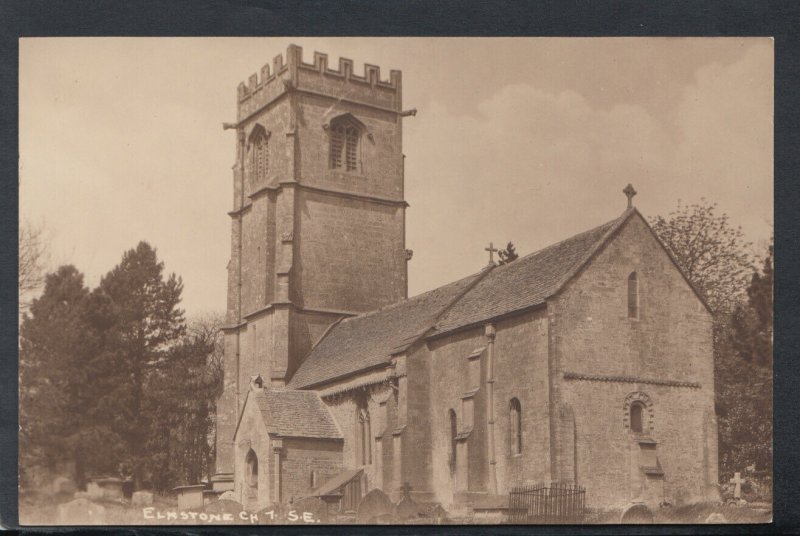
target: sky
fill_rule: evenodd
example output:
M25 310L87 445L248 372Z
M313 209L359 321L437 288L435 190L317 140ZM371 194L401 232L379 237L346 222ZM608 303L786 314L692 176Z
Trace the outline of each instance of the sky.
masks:
M523 255L617 217L627 206L622 187L631 182L639 193L633 202L646 217L666 215L681 202L713 201L758 249L770 238L773 217L773 40L766 38L26 38L20 40L20 220L43 226L50 245L50 269L69 262L83 272L91 288L120 261L122 254L143 239L155 246L167 272L179 273L184 283L183 306L190 316L225 310L229 254L235 133L221 126L236 119L236 86L292 43L303 47L304 60L311 63L314 50L329 54L329 65L337 66L339 55L354 60L354 72L362 72L364 62L380 66L383 79L392 68L402 70L404 109L417 108L417 116L404 119L405 186L408 201L406 247L415 251L409 266L409 292L412 296L480 270L488 260L487 245L512 242Z

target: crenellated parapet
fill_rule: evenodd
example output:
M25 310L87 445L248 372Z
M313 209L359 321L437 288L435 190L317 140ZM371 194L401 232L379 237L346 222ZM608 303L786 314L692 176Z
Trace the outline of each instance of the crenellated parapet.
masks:
M355 72L353 61L347 58L338 58L338 68L330 68L327 54L314 51L312 63L303 62L302 47L290 44L285 57L280 54L274 57L272 62L263 66L259 72L251 75L246 82L240 82L237 92L240 120L292 89L322 96L349 99L357 103L396 111L401 109L401 71L391 70L388 79L382 79L379 65L365 64L360 74Z

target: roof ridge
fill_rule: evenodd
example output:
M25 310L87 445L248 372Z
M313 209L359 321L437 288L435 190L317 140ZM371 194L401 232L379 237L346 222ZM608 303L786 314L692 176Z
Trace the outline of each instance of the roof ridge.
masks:
M567 242L582 236L595 232L605 226L617 223L628 215L630 210L626 210L621 216L589 229L570 236L559 241L548 245L523 256L516 260L521 261L532 257L561 245ZM513 261L497 267L500 269L504 269L508 266L513 265Z
M412 336L412 340L407 344L402 345L406 349L425 336L451 308L476 286L484 277L497 266L493 263L488 263L481 271L474 275L473 280L471 281L446 304L426 323L426 327L422 329L416 334Z
M479 271L463 277L451 282L410 297L386 305L380 308L365 312L349 317L343 317L339 323L345 323L351 320L365 318L400 306L412 301L420 299L437 291L457 284L467 279L477 277L492 265L488 265Z
M621 226L632 215L637 211L633 206L624 211L622 215L616 219L599 226L587 232L595 231L609 224L609 228L596 240L592 246L581 258L556 284L550 294L551 297L560 292L563 287L570 281L597 252Z

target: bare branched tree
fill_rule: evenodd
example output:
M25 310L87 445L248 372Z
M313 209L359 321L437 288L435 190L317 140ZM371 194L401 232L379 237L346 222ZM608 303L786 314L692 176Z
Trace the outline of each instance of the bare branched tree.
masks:
M44 227L25 221L20 224L19 233L19 299L20 311L24 312L28 309L35 294L43 285L48 256Z
M705 296L712 309L718 314L730 313L745 297L745 292L754 267L752 256L749 252L749 243L745 242L741 228L731 226L727 214L716 214L717 205L702 199L699 204L684 205L679 201L677 209L666 217L658 216L651 221L654 231L670 250L689 279Z

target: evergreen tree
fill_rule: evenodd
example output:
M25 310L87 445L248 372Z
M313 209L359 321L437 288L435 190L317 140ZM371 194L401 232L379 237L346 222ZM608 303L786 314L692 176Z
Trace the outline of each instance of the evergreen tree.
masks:
M87 473L109 468L103 464L109 459L108 452L113 451L116 441L111 430L94 421L86 410L92 406L97 395L91 358L97 352L99 340L90 320L90 293L83 283L83 276L74 266L62 266L57 271L46 276L43 294L32 302L29 313L23 317L20 335L20 468L42 467L52 469L64 462L75 462L79 480Z
M718 354L716 382L718 397L717 409L720 423L720 462L726 476L754 463L758 470L772 471L772 399L773 385L772 370L773 296L773 246L770 245L761 270L754 272L747 290L748 301L739 305L731 315L730 328Z
M212 471L214 438L213 431L216 401L222 391L222 353L220 331L221 322L217 319L206 319L191 324L181 342L172 349L168 365L155 371L148 382L147 413L153 416L149 433L148 450L151 454L149 470L150 478L155 489L164 490L179 484L195 484Z
M116 460L134 479L136 485L140 485L151 453L147 452L148 433L152 427L151 420L157 416L147 412L146 389L150 376L159 369L167 366L174 346L185 333L183 311L177 307L181 299L182 281L173 273L164 280L162 263L158 261L155 250L145 242L140 242L136 248L124 253L121 263L103 277L93 296L93 315L95 324L103 333L103 349L96 361L97 381L102 393L96 405L95 418L120 435L122 456Z
M507 264L517 259L518 255L512 242L508 242L506 248L498 251L499 259L499 265Z

